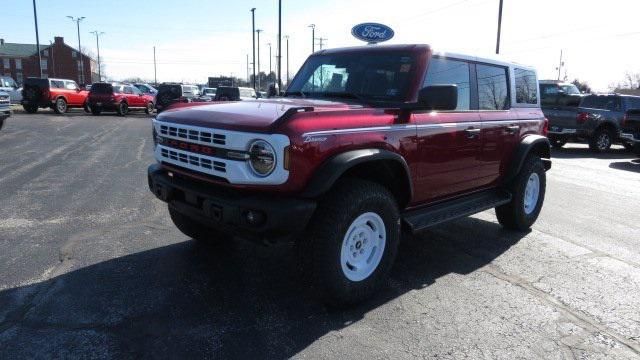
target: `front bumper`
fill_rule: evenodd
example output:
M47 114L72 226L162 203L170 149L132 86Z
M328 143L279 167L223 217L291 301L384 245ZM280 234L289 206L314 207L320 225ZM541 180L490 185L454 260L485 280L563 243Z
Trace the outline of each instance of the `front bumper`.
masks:
M12 110L9 108L0 108L0 120L3 120L11 116L12 114Z
M281 241L288 241L293 239L305 229L316 207L315 201L306 199L287 198L270 195L259 195L236 191L210 184L167 170L157 163L148 167L148 182L149 188L157 198L169 204L172 208L205 225L225 233L256 240Z

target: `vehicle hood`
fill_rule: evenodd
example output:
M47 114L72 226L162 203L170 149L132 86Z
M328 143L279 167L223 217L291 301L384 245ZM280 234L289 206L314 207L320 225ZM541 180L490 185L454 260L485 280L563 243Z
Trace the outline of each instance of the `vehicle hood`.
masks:
M196 104L190 106L167 110L158 115L157 120L161 121L187 125L242 131L269 132L273 130L274 123L285 115L290 109L303 109L317 111L327 111L336 110L359 109L364 106L342 102L308 99L281 98L279 99L263 99L232 102L220 102L212 104Z

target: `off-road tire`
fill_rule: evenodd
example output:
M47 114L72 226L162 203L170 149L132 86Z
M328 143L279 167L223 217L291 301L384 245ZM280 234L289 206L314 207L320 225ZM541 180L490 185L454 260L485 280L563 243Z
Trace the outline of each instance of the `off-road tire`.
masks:
M589 147L592 151L597 152L603 152L609 150L614 140L614 136L611 130L605 127L601 127L595 131L593 135L589 139Z
M24 104L23 107L24 111L30 114L34 114L37 113L38 109L38 107L39 106L35 105Z
M299 260L301 265L303 280L308 283L313 291L322 301L331 306L340 307L348 306L363 301L372 296L385 281L395 259L400 238L400 217L397 203L393 196L385 187L373 182L357 179L343 179L320 201L305 235L297 243ZM379 216L385 225L386 241L379 264L368 277L358 281L351 281L343 271L341 263L341 250L346 233L356 218L363 214L372 212Z
M129 110L128 109L128 104L125 102L120 102L117 107L117 112L118 116L126 116Z
M214 243L221 242L222 240L227 238L227 236L222 234L218 231L208 227L198 222L179 212L170 205L168 207L171 218L175 226L184 234L192 239L208 243Z
M63 98L57 98L53 106L54 112L57 114L63 114L67 112L68 108L66 100Z
M0 119L0 130L1 130L4 124L4 119Z
M148 114L152 114L154 107L154 106L153 102L148 102L146 107L145 109L145 113Z
M92 113L92 110L90 105L89 102L85 102L83 106L84 112L87 113Z
M544 200L546 185L546 175L543 162L540 157L533 155L529 155L525 161L518 175L511 183L508 188L512 195L512 200L508 203L504 205L496 207L496 214L499 223L506 229L523 231L529 229L539 216ZM537 202L534 209L528 215L525 211L525 192L527 185L532 173L536 173L539 180L539 188Z

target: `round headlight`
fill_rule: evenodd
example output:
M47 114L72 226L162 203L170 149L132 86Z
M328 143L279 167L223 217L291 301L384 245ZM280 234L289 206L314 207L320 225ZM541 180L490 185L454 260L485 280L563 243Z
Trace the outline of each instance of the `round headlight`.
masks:
M275 169L276 161L276 155L272 146L267 142L263 140L254 140L249 147L249 156L250 154L249 162L252 170L259 176L263 177L269 175Z

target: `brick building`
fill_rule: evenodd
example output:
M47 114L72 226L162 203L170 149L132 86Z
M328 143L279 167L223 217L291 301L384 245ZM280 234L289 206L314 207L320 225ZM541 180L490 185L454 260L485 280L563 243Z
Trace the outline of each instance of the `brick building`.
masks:
M82 85L99 81L97 71L97 64L95 60L79 52L74 48L64 43L63 37L55 37L52 44L41 44L40 48L43 72L43 77L71 79ZM0 39L0 75L10 76L20 84L28 77L39 77L38 57L36 44L7 43L4 39ZM81 66L80 55L84 63L84 77L80 72Z

